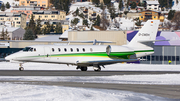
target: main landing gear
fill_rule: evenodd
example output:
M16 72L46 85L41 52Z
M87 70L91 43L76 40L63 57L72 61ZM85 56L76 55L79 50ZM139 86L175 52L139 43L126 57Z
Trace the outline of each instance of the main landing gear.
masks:
M87 71L87 66L77 66L76 70L77 69L81 69L81 71Z
M20 68L19 66L19 71L23 71L25 69L22 67L22 63L19 64Z
M94 65L93 67L94 71L101 71L101 67L98 65Z
M94 72L95 71L101 71L101 69L100 65L93 65ZM81 71L87 71L87 66L77 66L76 70L77 69L81 69ZM102 66L105 68L103 65Z

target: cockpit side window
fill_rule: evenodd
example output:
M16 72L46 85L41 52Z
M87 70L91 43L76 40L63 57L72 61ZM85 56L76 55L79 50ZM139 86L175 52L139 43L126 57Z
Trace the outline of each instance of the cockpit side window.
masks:
M31 47L26 47L22 50L25 52L30 51Z
M32 52L33 50L33 48L31 48L28 50Z

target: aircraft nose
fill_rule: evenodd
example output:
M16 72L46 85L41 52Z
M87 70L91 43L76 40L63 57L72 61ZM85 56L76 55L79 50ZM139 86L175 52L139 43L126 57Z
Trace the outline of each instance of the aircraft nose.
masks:
M10 60L12 58L10 56L6 56L5 59L6 60Z
M8 55L10 56L6 56L5 59L6 60L11 60L16 56L12 55Z

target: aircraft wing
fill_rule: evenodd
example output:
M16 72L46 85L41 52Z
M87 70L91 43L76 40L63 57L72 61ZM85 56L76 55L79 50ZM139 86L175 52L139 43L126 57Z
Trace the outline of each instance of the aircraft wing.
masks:
M104 65L116 63L129 62L139 61L137 60L139 59L117 59L113 60L104 60L90 61L85 61L79 62L76 64L81 65L94 65L92 64L100 65Z

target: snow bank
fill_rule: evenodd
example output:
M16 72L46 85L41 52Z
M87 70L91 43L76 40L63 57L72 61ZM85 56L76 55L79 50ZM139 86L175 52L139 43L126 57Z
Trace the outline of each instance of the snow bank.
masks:
M73 88L71 87L47 86L31 85L18 84L2 83L1 83L0 84L0 100L3 101L150 101L154 100L163 101L168 101L168 99L151 95L124 91L109 90L95 89Z

